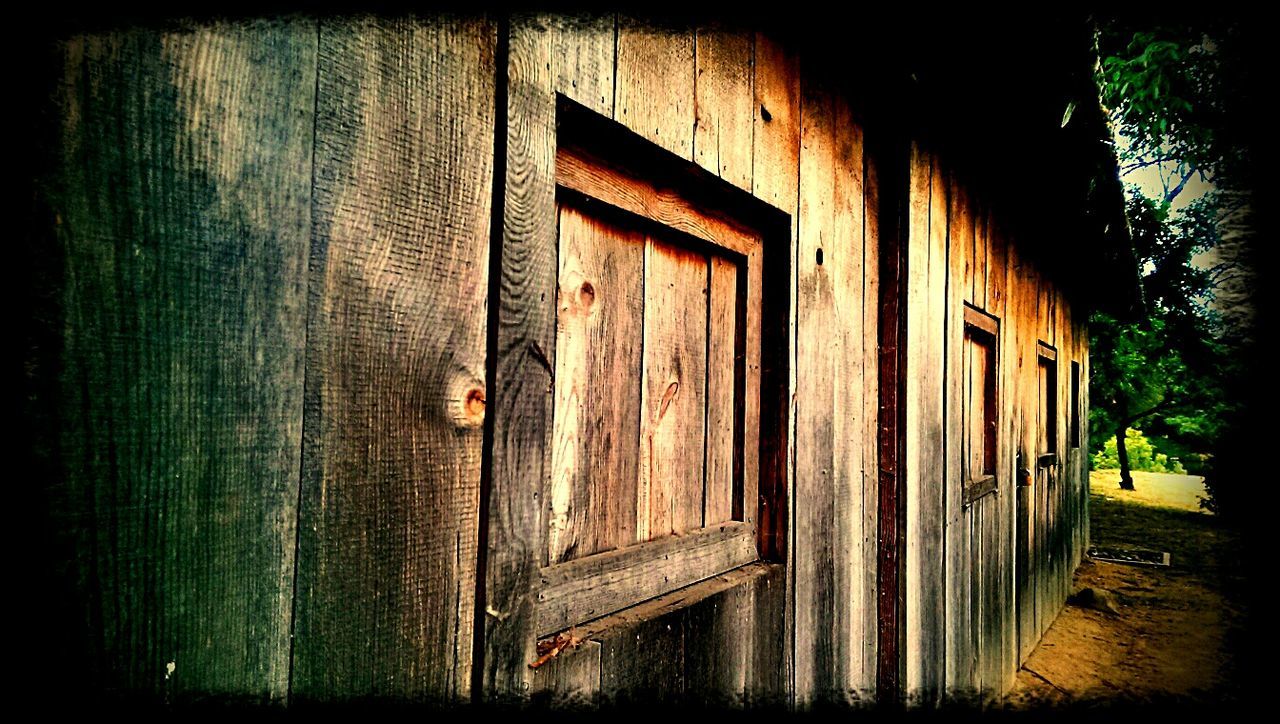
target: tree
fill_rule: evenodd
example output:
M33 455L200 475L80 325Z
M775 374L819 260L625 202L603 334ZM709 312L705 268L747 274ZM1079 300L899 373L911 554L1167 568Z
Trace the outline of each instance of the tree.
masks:
M1124 446L1127 428L1144 420L1202 451L1216 447L1234 405L1223 396L1223 376L1230 365L1220 316L1210 307L1215 287L1229 270L1227 263L1199 264L1195 261L1218 244L1222 220L1249 202L1248 194L1239 192L1247 157L1237 129L1229 123L1249 89L1241 87L1240 59L1232 52L1240 29L1228 22L1155 24L1147 17L1133 22L1107 22L1099 34L1101 94L1119 137L1118 156L1128 195L1127 208L1135 251L1141 268L1146 317L1126 326L1104 313L1091 318L1093 371L1091 389L1093 429L1109 437L1114 434L1121 466L1121 487L1132 489L1133 483ZM1188 193L1193 178L1213 187L1207 192Z

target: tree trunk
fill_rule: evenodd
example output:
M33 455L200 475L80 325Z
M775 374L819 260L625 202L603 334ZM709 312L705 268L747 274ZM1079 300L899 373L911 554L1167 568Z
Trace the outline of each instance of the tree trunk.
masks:
M1125 440L1127 428L1121 427L1116 430L1117 451L1121 474L1120 489L1133 491L1135 489L1131 473L1129 459Z

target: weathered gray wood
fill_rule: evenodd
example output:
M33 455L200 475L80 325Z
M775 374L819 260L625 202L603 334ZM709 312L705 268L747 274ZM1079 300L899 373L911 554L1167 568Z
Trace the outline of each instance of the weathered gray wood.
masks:
M879 528L878 520L880 476L879 450L876 443L879 424L879 381L880 239L880 193L877 160L870 151L870 144L864 143L863 165L864 169L864 250L863 323L864 359L863 378L864 394L863 413L864 456L862 489L863 551L861 566L864 593L860 607L863 619L862 653L863 659L863 682L859 692L863 700L875 701L879 621L877 602L877 567Z
M672 535L617 550L599 554L542 569L537 611L537 633L544 636L611 613L757 560L755 543L748 525L739 521L703 529L684 535Z
M752 187L753 69L754 37L751 33L721 28L698 28L695 35L695 130L693 150L694 159L699 165L738 187L750 191Z
M755 586L743 583L690 607L684 621L684 675L686 691L684 702L691 705L737 708L744 706L750 673L752 652L757 643L751 634L755 613Z
M546 566L637 542L636 500L640 461L641 374L644 306L644 234L584 214L572 206L560 207L559 266L554 422L551 479L545 492L548 551L543 562Z
M944 376L944 295L936 292L946 287L946 199L943 173L935 154L913 143L910 178L907 323L906 450L908 462L906 480L906 575L908 579L906 601L906 690L909 703L931 707L940 703L945 683L945 669L944 478L943 430L941 425Z
M46 291L59 313L48 354L59 356L48 377L54 478L45 482L66 566L67 649L58 654L60 691L111 692L173 702L206 695L264 702L287 696L299 450L302 432L303 350L316 54L315 23L299 20L121 32L73 37L57 46L61 77L51 101L58 106L55 155L39 190L51 211L50 247L37 251L53 268Z
M695 113L695 71L693 30L688 28L660 27L629 17L620 17L619 22L617 48L615 119L645 138L685 159L693 160Z
M455 701L470 693L482 439L486 397L486 309L493 144L495 27L485 20L360 20L324 22L320 33L317 107L315 204L308 339L306 421L293 694L299 699L320 700L369 695Z
M579 708L596 704L600 693L601 673L601 646L599 641L583 641L574 649L561 653L533 672L532 698L535 703L544 703L557 708Z
M836 653L841 621L837 620L834 566L837 529L834 505L834 421L835 367L833 280L823 256L835 243L833 110L830 91L805 74L802 79L799 221L797 249L796 395L794 399L796 434L793 547L794 551L794 695L798 708L833 699L838 688Z
M767 34L758 32L755 36L755 59L753 83L753 195L791 216L791 231L786 243L788 269L796 269L794 255L798 218L798 204L800 116L799 62L795 52ZM790 562L789 536L792 529L789 503L794 471L794 415L788 414L785 441L761 439L762 455L769 455L773 464L783 470L786 479L769 481L771 487L760 490L759 521L763 549L775 560ZM786 326L787 351L786 400L794 400L795 382L795 273L787 274L788 320ZM790 679L790 650L787 646L784 664L785 678ZM791 630L789 617L785 625ZM788 606L786 616L792 616Z
M944 547L945 563L945 666L946 696L963 702L973 687L969 660L972 654L972 636L970 591L974 584L972 563L978 552L971 536L975 511L967 505L966 489L972 475L972 454L974 417L972 379L975 345L964 332L965 302L972 302L972 281L974 273L972 220L967 191L961 179L953 173L945 177L947 241L946 250L947 276L944 287L933 292L945 295L945 367L943 423L945 427L945 476L943 494L945 509ZM930 217L931 226L940 220Z

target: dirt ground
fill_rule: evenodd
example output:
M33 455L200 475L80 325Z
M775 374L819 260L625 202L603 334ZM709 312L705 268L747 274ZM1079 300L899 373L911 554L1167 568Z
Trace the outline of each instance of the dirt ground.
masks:
M1159 507L1144 500L1122 499L1094 480L1091 498L1091 543L1100 546L1126 546L1170 552L1170 567L1149 567L1085 560L1076 573L1074 591L1088 586L1113 593L1118 614L1068 604L1026 662L1005 702L1013 710L1069 705L1224 704L1239 703L1244 694L1238 654L1245 635L1244 583L1238 535L1213 516L1191 511L1184 491L1191 483L1172 480L1178 507Z

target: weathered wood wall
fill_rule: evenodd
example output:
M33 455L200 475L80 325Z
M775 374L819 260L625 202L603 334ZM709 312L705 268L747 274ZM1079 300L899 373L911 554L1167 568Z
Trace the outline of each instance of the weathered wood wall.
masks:
M906 686L914 702L1002 691L1061 606L1085 539L1086 459L1069 445L1070 360L1088 368L1084 320L1019 249L994 198L922 144L911 151L909 189L880 189L864 119L873 116L819 60L763 31L726 27L660 27L608 14L593 18L331 20L109 33L65 42L60 159L44 190L58 218L61 364L51 390L59 413L54 511L65 535L85 678L99 688L171 696L210 694L305 700L375 697L449 701L553 691L632 696L651 688L691 696L857 703L876 696L878 197L901 193L909 200L907 357ZM785 493L757 511L775 565L757 564L604 620L581 647L535 672L533 590L548 549L542 483L550 472L556 341L555 95L561 93L790 215L787 416ZM998 491L965 507L960 498L963 303L1000 318ZM1036 468L1036 340L1059 350L1058 480L1016 489L1016 467Z
M1018 667L1062 608L1087 538L1087 459L1069 436L1071 361L1079 362L1085 382L1088 372L1086 320L1055 287L1052 275L1024 253L1036 243L1033 233L1011 234L1010 210L986 194L979 175L956 168L922 141L912 147L909 228L907 399L907 601L906 688L909 700L924 705L956 700L977 705L1009 688ZM962 498L965 382L963 322L965 304L998 318L996 491L966 504ZM1045 422L1039 391L1039 342L1057 349L1056 465L1041 474L1037 465ZM1027 469L1029 486L1018 486L1019 468ZM1087 420L1087 405L1081 400L1080 420Z

